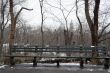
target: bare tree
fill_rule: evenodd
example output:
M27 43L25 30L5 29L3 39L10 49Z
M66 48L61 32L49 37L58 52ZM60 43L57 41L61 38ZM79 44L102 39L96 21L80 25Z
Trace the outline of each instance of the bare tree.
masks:
M110 31L104 34L103 34L106 29L110 24L110 23L103 28L102 29L101 33L98 34L99 30L99 10L100 4L100 0L95 0L94 3L95 3L94 7L93 16L94 14L93 19L92 21L91 17L89 12L90 10L89 8L90 4L89 6L89 0L85 0L85 11L86 19L88 23L91 33L92 45L94 46L98 46L99 42L103 41L104 40L108 39L109 38L105 38L101 40L100 38L108 34L109 34ZM93 56L96 57L99 55L97 53L94 49L93 51Z
M63 6L63 5L61 0L57 1L59 2L60 7L57 7L52 5L47 2L48 5L54 8L56 8L60 10L62 14L64 21L63 23L60 19L60 18L53 13L51 13L52 15L56 17L61 24L64 24L65 28L64 26L64 34L65 46L68 46L72 44L72 42L71 44L72 40L73 32L69 32L68 22L68 18L70 14L75 7L74 5L69 11ZM65 14L64 10L65 12L66 10L67 14Z
M91 32L92 44L93 46L97 46L98 44L98 22L99 10L100 0L95 0L94 14L94 18L93 16L94 21L93 22L90 16L89 9L89 2L88 4L89 0L85 0L85 12L87 21Z
M13 9L14 5L13 4L13 0L9 0L9 9L11 20L11 26L9 36L10 34L9 39L9 45L10 51L12 46L13 46L14 42L15 35L16 25L17 20L22 10L29 10L29 11L33 9L30 9L23 7L18 11L16 15L14 15ZM11 54L11 53L10 52L10 54Z
M41 12L40 10L41 14L41 35L42 39L41 37L42 41L42 47L44 47L44 34L43 27L45 18L44 20L44 14L43 10L44 2L43 4L44 0L39 0L40 8Z
M2 51L3 45L4 39L3 41L4 37L4 31L5 27L9 20L8 16L8 12L7 14L5 14L6 10L6 5L7 7L8 0L5 1L1 0L1 5L0 9L1 7L0 11L1 10L0 14L1 16L0 21L1 19L0 26L0 63L2 59ZM6 17L5 18L5 16L6 16Z
M80 39L81 45L84 45L83 32L83 27L81 26L83 26L81 21L78 15L78 1L80 0L76 0L76 16L78 21L80 25L79 24L80 33L79 31L80 35Z

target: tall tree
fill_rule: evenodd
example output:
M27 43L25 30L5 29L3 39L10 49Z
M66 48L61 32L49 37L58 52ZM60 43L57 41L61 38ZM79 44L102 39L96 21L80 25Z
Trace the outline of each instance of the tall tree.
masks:
M84 45L83 32L82 22L81 21L78 15L78 4L79 0L76 0L76 16L79 23L79 27L80 31L79 30L80 36L80 45Z
M89 0L85 0L85 11L86 19L88 23L91 33L92 45L94 46L98 46L98 33L99 19L99 12L100 0L95 0L95 4L93 14L94 15L93 18L94 19L93 22L90 16L89 9ZM99 56L98 55L97 51L93 50L92 56L95 57ZM100 60L93 59L93 63L98 63L99 61Z
M95 0L94 14L93 18L94 20L93 22L90 16L89 9L89 0L85 0L85 13L88 24L91 32L92 44L93 46L97 46L98 44L98 24L99 26L98 22L100 22L98 20L99 12L100 0Z
M63 24L64 24L64 45L67 46L71 45L72 44L72 40L73 32L69 32L68 21L68 19L70 15L72 12L72 10L76 7L74 6L69 10L66 9L63 5L62 0L58 0L59 6L59 7L52 5L47 2L48 5L54 8L56 8L60 10L63 17L64 21L61 21L61 19L53 13L51 13L54 17L55 15L55 19L56 17L60 23ZM66 13L65 14L65 12L66 12Z
M8 0L5 1L1 0L0 4L1 3L0 11L1 9L0 14L1 18L0 19L0 63L2 59L3 61L2 56L2 51L3 45L4 39L3 41L4 37L4 31L5 27L8 22L9 18L8 20L8 14L9 13L5 14L6 10L6 5L7 7ZM6 15L6 20L5 18ZM5 21L6 21L6 22L5 23Z
M41 39L42 43L42 48L44 45L44 33L43 29L44 21L45 20L44 17L43 7L44 5L44 0L39 0L40 7L41 17L41 37L42 41Z
M9 45L10 51L12 46L13 46L14 42L15 35L16 27L16 23L18 18L20 14L23 9L28 10L33 10L31 9L30 9L23 7L16 13L16 16L13 11L14 5L13 3L15 2L13 0L9 0L9 10L11 19L11 23L10 27L11 25L9 36ZM12 53L10 52L9 52L10 54Z

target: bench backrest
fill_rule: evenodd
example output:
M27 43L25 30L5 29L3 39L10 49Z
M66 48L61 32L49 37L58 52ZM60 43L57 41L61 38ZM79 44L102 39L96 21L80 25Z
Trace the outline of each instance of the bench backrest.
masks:
M59 53L70 53L74 55L75 57L76 55L75 54L81 55L82 53L84 57L91 57L93 52L93 51L98 53L99 55L105 57L103 56L107 56L107 49L104 47L80 47L82 46L78 47L58 47L60 46L54 47L45 47L41 48L43 47L33 46L26 46L28 47L20 46L15 46L11 48L11 55L14 53L20 52L25 53L29 53L27 52L32 53L42 53L46 52L51 53L53 52L58 54Z

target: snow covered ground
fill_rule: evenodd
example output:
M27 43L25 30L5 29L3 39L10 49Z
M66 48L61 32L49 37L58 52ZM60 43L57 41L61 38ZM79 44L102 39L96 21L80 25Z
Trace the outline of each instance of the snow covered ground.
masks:
M63 67L67 66L72 67L79 66L79 63L60 63L60 66ZM38 63L38 67L41 66L56 66L56 63ZM97 65L85 64L85 66L96 67ZM28 65L26 66L31 65L34 63L22 63L22 65Z
M0 69L3 68L4 68L8 65L0 65Z
M99 66L95 65L84 65L84 69L80 69L79 64L80 63L60 63L60 67L58 68L56 67L56 63L38 63L38 66L36 67L32 67L33 64L31 63L24 63L20 64L16 64L14 67L10 67L6 65L0 65L0 73L10 73L8 72L13 73L18 73L22 72L23 73L28 73L26 72L31 73L110 73L110 69L107 70L103 69L103 65L97 65Z
M80 68L79 63L60 63L60 67L58 68L57 68L56 64L57 65L56 63L39 63L38 62L37 67L33 67L33 63L23 63L21 64L17 64L15 67L15 68L20 69L24 68L25 69L34 69L32 68L37 69L43 69L52 70L56 69L60 70L58 69L62 70L72 71L76 71L81 70ZM84 71L95 71L96 70L101 71L105 70L103 69L103 65L91 65L89 64L87 65L88 64L84 65L84 69L81 69ZM110 73L110 70L108 70L109 71Z
M65 65L74 66L79 66L79 63L60 63L61 66ZM56 63L37 63L40 65L46 65L51 66L49 65L53 66L51 65L56 65ZM34 63L23 63L21 64L28 65L32 65Z

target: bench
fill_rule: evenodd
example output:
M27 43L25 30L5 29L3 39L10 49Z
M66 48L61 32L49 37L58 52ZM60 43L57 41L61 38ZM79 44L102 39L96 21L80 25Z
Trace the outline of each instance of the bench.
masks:
M26 58L24 57L33 58L33 67L36 67L37 66L37 62L39 62L35 59L38 58L49 58L53 59L51 58L55 59L56 64L57 62L57 67L61 66L60 65L60 59L80 59L80 68L84 68L84 60L89 59L87 58L91 59L95 58L93 59L103 59L105 60L104 67L106 69L110 68L109 67L109 61L110 57L107 56L107 52L108 52L106 48L104 47L84 47L80 46L66 47L68 46L64 47L59 47L61 46L53 47L45 47L41 48L43 47L33 46L14 46L11 48L11 52L10 50L11 54L10 55L6 55L6 57L10 57L10 64L11 66L14 65L14 59L15 57L19 57ZM25 53L32 53L36 54L37 53L42 53L40 54L42 55L27 55L29 56L23 55L16 55L16 53L22 53L20 52ZM49 56L43 55L42 54L44 53L48 53L46 52L50 53L54 53L53 52L57 54L54 56L48 55ZM99 54L99 56L97 57L93 57L92 54L94 54L93 50ZM63 53L68 54L66 56L61 56L57 55L60 53ZM75 54L79 54L78 56L74 56L74 53ZM68 53L70 54L69 56ZM72 53L73 55L71 55Z

